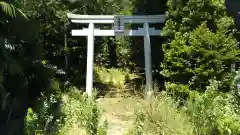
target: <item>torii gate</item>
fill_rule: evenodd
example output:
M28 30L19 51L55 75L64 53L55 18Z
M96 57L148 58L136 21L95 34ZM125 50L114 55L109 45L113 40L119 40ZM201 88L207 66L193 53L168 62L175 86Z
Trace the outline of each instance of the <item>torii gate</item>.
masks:
M157 30L154 28L149 28L149 23L164 23L165 19L165 15L151 15L139 16L141 15L133 16L111 15L81 15L68 13L67 16L72 20L70 21L74 23L89 24L88 28L84 28L81 30L72 30L72 36L87 36L88 43L87 50L87 63L86 86L86 90L87 94L91 97L92 96L93 80L93 73L94 51L94 36L144 36L144 49L145 65L146 87L147 92L147 96L151 96L153 88L152 79L152 72L151 53L150 36L160 36L160 34L161 30ZM124 24L127 23L140 23L144 24L144 28L139 28L136 30L125 30L124 28ZM94 27L94 24L114 24L113 28L109 30L103 30Z

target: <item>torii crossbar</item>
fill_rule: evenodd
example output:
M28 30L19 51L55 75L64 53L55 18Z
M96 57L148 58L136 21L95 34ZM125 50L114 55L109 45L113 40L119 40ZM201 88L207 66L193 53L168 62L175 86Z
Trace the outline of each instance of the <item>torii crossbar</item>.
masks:
M86 86L86 91L88 95L88 96L92 96L93 80L93 73L94 51L94 36L143 36L144 38L144 49L145 65L146 85L147 95L150 97L153 91L152 76L151 48L150 41L150 36L160 36L160 34L161 30L157 30L154 28L149 28L149 24L154 23L164 23L165 19L165 15L146 15L142 16L142 15L133 16L111 15L81 15L68 13L67 15L70 20L71 18L71 22L76 23L89 24L88 28L84 28L81 30L72 30L72 36L87 36L88 43L87 50L87 63ZM133 23L144 24L143 28L139 28L136 30L128 30L124 29L124 24L126 24L127 23ZM113 28L109 30L103 30L94 27L94 24L113 24Z

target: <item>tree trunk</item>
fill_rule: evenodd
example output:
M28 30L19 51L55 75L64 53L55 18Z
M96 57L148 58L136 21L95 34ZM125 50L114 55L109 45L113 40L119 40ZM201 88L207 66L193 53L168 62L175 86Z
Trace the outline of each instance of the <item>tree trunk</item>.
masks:
M109 53L110 67L117 67L117 61L116 48L116 44L114 39L110 39L109 42L108 46L109 44Z
M8 96L7 100L6 98L7 107L2 110L1 109L0 115L0 119L1 119L0 123L0 127L1 135L24 135L24 120L27 113L28 105L23 103L23 102L15 98ZM2 103L1 106L2 108Z

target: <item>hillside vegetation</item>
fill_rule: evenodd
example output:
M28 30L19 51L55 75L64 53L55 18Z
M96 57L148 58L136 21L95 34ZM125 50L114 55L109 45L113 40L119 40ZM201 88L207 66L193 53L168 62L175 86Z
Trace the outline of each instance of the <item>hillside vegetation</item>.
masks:
M239 26L235 25L236 19L230 5L235 5L230 1L218 0L105 0L12 0L10 1L0 1L0 129L0 135L240 135L240 101L239 84L240 78L239 69ZM114 14L123 15L145 15L166 14L166 21L161 25L153 25L162 30L158 37L151 37L152 69L154 84L154 92L151 99L145 99L144 43L142 37L95 37L94 56L94 94L92 98L88 97L85 91L87 48L87 42L86 37L71 37L71 30L87 26L72 23L67 17L67 13L90 15L110 15ZM127 28L135 29L143 26L140 24L127 24ZM112 26L104 25L95 25L103 29L108 29ZM224 4L227 3L228 10Z

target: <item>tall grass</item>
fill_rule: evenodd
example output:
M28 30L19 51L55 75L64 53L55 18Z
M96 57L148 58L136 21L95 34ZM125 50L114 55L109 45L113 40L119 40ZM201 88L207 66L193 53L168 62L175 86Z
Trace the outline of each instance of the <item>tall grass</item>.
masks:
M107 131L107 123L106 121L102 123L103 125L100 124L100 122L101 112L97 106L95 101L91 100L89 100L87 96L85 94L81 95L78 91L72 91L63 96L63 102L64 104L63 111L66 116L65 119L65 123L62 127L59 135L106 135Z
M129 80L139 77L136 75L131 73L127 70L120 69L114 68L107 69L103 67L95 67L96 77L96 82L100 82L108 85L109 86L116 88L119 90L125 90L126 88L126 81Z
M172 99L165 94L163 93L162 93L157 96L150 100L152 101L144 101L143 106L143 107L136 112L136 117L134 125L134 127L126 134L131 135L193 135L194 131L194 125L190 122L189 117L185 115L185 114L178 110Z

